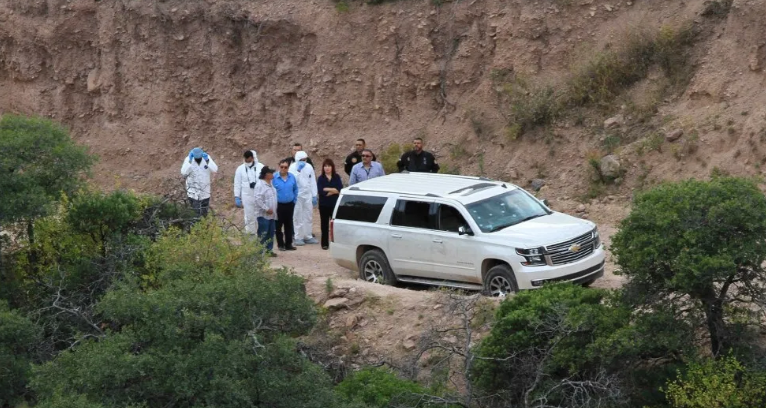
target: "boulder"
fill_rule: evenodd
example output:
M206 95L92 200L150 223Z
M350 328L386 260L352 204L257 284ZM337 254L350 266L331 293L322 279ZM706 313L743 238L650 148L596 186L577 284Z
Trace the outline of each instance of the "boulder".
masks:
M344 297L348 294L349 290L348 288L336 288L329 294L329 298L339 298Z
M623 125L624 123L624 117L621 113L617 115L608 119L604 121L604 128L606 129L610 129L618 127Z
M87 78L87 92L91 93L99 90L101 86L100 77L100 69L96 68L91 70Z
M608 178L615 179L620 177L622 168L619 160L617 156L613 155L608 155L603 157L600 161L599 166L599 170L602 176Z
M346 298L335 298L327 300L324 304L324 307L330 310L336 310L342 308L347 307L347 303L350 301Z
M586 206L583 204L581 204L577 206L576 211L578 213L584 213L586 210Z
M677 140L682 136L683 136L684 132L682 129L677 129L671 132L670 132L665 135L665 138L667 142L673 142Z

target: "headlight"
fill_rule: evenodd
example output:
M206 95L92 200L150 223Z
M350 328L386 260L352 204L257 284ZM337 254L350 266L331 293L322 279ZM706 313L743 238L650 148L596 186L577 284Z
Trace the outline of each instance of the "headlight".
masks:
M600 237L597 227L593 231L594 246L594 250L599 248L601 244Z
M542 266L547 264L544 257L545 250L541 247L542 248L531 248L525 249L517 248L516 251L517 254L525 258L525 262L522 262L522 265L527 266Z

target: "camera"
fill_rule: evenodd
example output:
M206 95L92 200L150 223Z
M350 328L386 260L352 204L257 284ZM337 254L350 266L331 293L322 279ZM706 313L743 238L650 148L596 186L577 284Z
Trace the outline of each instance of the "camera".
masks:
M250 182L249 186L250 186L251 189L254 189L256 185L256 182Z

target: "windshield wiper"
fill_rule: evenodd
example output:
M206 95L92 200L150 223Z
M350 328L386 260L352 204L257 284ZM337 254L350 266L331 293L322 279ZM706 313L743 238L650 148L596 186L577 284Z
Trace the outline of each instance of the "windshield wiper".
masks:
M516 225L514 224L507 224L505 225L501 225L493 228L489 230L490 233L498 231L513 225Z

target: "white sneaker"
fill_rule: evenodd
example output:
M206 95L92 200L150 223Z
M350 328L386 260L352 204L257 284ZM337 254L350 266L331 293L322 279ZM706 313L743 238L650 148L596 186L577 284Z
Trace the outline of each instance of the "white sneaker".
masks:
M296 246L304 246L305 244L306 243L302 240L294 240L293 245Z
M306 244L317 244L320 242L315 238L313 237L305 241Z

